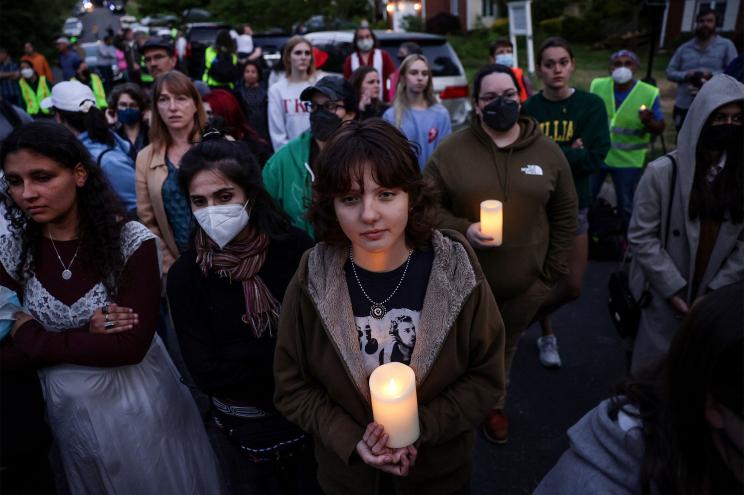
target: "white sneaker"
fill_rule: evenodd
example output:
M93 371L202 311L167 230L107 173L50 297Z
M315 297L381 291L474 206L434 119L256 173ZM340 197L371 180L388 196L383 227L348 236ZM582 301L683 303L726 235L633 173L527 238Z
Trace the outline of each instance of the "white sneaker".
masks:
M539 352L539 359L542 365L549 368L556 368L561 367L561 360L558 351L557 339L556 339L555 335L549 335L538 338L537 345Z

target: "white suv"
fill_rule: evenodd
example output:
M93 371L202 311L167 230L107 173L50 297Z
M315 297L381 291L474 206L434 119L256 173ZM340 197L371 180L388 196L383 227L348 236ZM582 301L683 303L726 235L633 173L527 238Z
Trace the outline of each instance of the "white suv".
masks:
M441 36L421 33L381 31L375 31L380 47L388 52L393 60L398 64L397 53L400 44L411 41L419 45L430 64L433 76L433 88L441 103L448 109L453 127L465 125L472 108L469 97L468 82L463 68L456 53L445 37ZM343 63L347 55L353 51L352 42L354 33L350 31L322 31L309 33L305 35L316 47L328 53L329 57L321 69L325 73L343 76Z

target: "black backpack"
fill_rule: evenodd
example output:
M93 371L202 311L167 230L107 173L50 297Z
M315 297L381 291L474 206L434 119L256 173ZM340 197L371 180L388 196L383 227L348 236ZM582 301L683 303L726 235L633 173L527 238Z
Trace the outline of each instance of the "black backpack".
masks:
M602 198L597 198L588 213L589 229L588 235L589 239L589 258L598 261L616 261L621 259L627 246L622 218L616 208Z
M232 59L232 55L228 54L224 54L220 53L213 61L209 68L208 73L209 77L219 83L226 85L235 82L238 78L237 68Z

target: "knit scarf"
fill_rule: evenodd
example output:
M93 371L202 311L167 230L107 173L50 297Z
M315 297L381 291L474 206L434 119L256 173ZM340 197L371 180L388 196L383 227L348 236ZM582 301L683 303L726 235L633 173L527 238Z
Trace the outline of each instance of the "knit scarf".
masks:
M212 271L223 277L242 282L246 312L243 316L243 322L250 326L257 338L262 337L268 329L271 337L278 321L279 311L279 304L261 278L256 275L265 262L269 237L264 233L260 233L250 226L249 234L241 239L234 239L221 250L206 234L200 227L196 235L195 244L197 256L196 261L205 277Z

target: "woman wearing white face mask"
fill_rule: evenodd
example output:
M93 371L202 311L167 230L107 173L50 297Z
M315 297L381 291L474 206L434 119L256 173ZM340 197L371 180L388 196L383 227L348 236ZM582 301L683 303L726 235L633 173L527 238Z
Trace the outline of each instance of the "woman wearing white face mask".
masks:
M291 227L289 219L277 207L263 187L259 165L245 143L224 140L216 131L184 155L179 172L179 183L191 206L197 225L190 248L182 254L169 271L167 290L173 320L185 363L199 388L211 398L214 424L225 433L218 436L218 449L227 465L223 466L228 482L237 492L274 493L270 487L278 483L312 486L313 474L302 471L314 464L300 456L284 459L306 444L304 434L279 416L272 405L273 383L272 366L280 302L304 251L313 244L302 230ZM282 464L283 480L276 479L277 464Z
M361 26L355 32L352 43L356 50L348 55L344 62L343 70L345 79L349 80L353 72L360 67L369 66L374 68L381 77L382 88L382 92L383 97L387 97L389 87L389 78L396 70L395 64L390 56L385 50L378 48L378 41L373 31L368 26Z
M25 111L33 117L41 115L49 115L50 109L42 109L40 104L43 99L50 96L51 93L45 76L38 76L32 65L29 61L24 60L20 62L20 69L21 79L18 81Z

